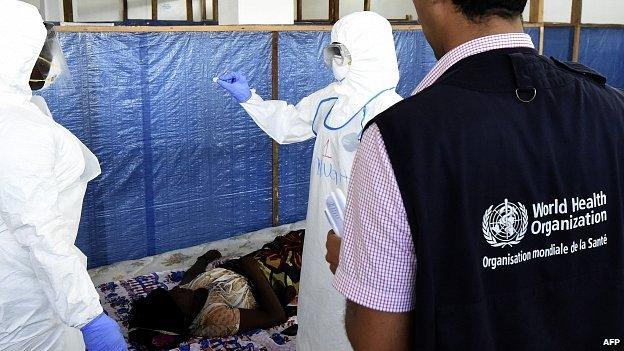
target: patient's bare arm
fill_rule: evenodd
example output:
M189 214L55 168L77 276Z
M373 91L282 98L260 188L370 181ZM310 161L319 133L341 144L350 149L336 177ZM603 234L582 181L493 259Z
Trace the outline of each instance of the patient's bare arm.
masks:
M281 305L278 298L272 289L268 281L260 269L257 262L252 257L246 257L241 259L241 268L244 270L247 277L254 285L256 289L256 300L258 304L258 308L251 310L240 309L240 324L239 331L244 332L256 329L264 329L273 327L283 323L287 320L286 314Z
M205 272L209 264L222 257L220 252L216 250L211 250L206 253L198 258L194 265L189 268L185 273L183 278L179 285L184 285L190 283L194 279L200 275Z

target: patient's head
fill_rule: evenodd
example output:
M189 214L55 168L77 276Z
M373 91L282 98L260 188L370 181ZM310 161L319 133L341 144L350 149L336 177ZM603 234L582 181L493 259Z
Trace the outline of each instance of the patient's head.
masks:
M189 327L194 318L198 314L206 300L208 293L205 289L194 290L177 288L170 291L161 288L151 291L148 295L133 302L129 324L130 340L151 349L174 348L188 336Z

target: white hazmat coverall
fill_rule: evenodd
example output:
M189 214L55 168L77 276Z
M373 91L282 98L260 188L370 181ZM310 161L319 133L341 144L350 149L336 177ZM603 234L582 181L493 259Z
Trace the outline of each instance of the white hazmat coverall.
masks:
M80 219L82 203L88 181L100 174L98 159L72 134L53 120L43 99L39 97L32 97L29 80L33 67L46 39L46 29L36 8L19 1L0 0L0 46L3 52L0 56L0 351L40 351L53 350L72 351L85 349L82 335L79 329L102 313L99 297L87 272L86 258L74 244Z
M297 351L351 350L344 326L345 299L332 285L333 276L325 259L325 244L327 233L331 228L324 214L326 199L331 192L338 188L346 193L353 161L363 128L373 117L400 101L401 97L395 91L399 78L397 59L391 25L386 19L372 12L360 12L345 17L336 23L332 31L331 40L345 45L350 52L352 61L346 78L310 95L294 106L282 101L265 101L254 92L248 101L241 104L254 120L268 135L281 144L295 143L316 137L311 172L306 234L303 253L298 314L299 329L297 339Z

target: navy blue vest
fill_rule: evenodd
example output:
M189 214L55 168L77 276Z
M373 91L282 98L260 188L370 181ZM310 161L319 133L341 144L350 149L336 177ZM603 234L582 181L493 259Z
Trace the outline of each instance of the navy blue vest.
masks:
M456 64L433 85L417 95L398 104L374 120L381 132L399 185L413 235L417 255L416 300L414 339L414 350L486 351L491 350L601 350L606 339L624 337L624 95L606 84L605 78L586 67L545 58L532 49L503 49L472 56Z

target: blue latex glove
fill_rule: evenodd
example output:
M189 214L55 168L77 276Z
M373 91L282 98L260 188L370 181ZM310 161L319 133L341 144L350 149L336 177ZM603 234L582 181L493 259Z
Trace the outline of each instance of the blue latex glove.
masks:
M87 351L127 351L127 345L125 340L117 323L104 313L101 314L81 329L86 347Z
M223 88L227 90L230 94L236 98L239 103L243 103L248 101L252 95L251 90L248 84L246 77L239 73L235 72L231 73L227 73L218 78L218 84Z

